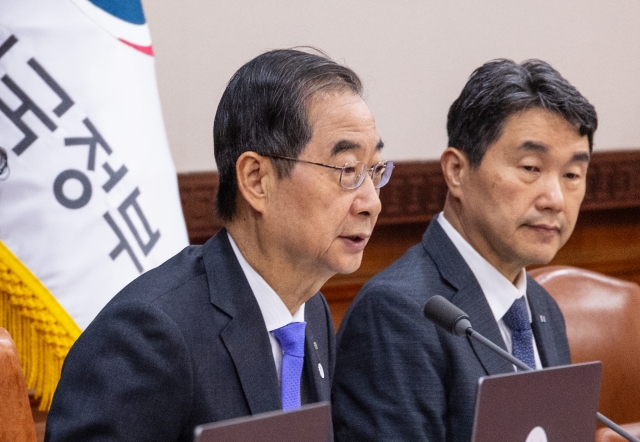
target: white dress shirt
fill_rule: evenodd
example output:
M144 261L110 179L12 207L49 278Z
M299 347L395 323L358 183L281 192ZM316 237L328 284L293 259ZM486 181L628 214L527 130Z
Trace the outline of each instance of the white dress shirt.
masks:
M476 278L483 292L498 325L507 349L512 354L512 332L502 319L516 299L526 295L527 281L524 267L517 277L514 284L505 277L477 252L446 219L442 211L438 216L437 220L464 259ZM536 368L542 368L539 353L533 336L533 346ZM531 322L531 311L527 301L527 311Z
M281 369L283 352L278 341L274 336L273 331L292 322L304 322L304 316L305 304L301 305L294 315L292 315L282 300L272 288L268 284L250 265L246 260L238 248L231 235L227 233L233 250L239 262L252 290L258 304L264 320L269 337L273 354L277 374L280 382L281 378Z

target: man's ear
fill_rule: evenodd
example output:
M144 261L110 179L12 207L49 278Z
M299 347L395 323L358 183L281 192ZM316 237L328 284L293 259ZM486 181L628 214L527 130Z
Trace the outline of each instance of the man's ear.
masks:
M453 197L460 198L462 194L462 187L470 169L469 161L464 153L460 150L449 146L441 155L440 162L442 170L448 189Z
M270 181L275 178L276 171L273 167L269 158L262 156L252 151L247 151L242 154L236 162L236 172L238 191L250 207L259 213L263 213L266 205Z

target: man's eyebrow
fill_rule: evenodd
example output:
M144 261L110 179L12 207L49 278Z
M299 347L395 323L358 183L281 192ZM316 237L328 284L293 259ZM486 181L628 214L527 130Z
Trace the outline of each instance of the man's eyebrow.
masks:
M343 152L346 152L354 150L358 150L363 149L361 145L352 141L346 140L340 140L335 144L331 150L331 157L335 156ZM381 151L384 146L383 140L378 140L378 144L376 144L376 151Z
M341 140L335 144L332 149L331 156L334 156L347 151L358 150L362 148L361 144L356 143L346 140Z
M533 151L546 153L549 149L548 148L545 144L539 143L532 141L525 141L525 142L521 144L518 148L520 150L529 151Z
M360 144L346 140L341 140L335 144L332 149L331 156L337 155L343 152L357 150L362 149L362 146ZM379 151L384 147L384 143L380 139L376 146L376 150Z
M571 162L590 162L591 155L589 153L585 152L579 152L572 155Z
M533 151L545 153L550 149L544 144L531 141L527 141L520 145L519 149L527 151ZM573 154L570 161L573 162L590 162L591 155L587 152L578 152Z

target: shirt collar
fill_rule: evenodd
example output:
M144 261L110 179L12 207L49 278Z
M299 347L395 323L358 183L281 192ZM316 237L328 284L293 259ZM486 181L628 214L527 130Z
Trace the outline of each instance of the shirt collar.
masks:
M278 295L269 285L251 266L246 260L238 248L231 235L227 232L228 237L235 255L242 269L254 295L261 311L266 327L269 332L284 326L292 322L304 322L304 316L305 304L302 304L294 315L292 315L282 300Z
M527 284L526 273L524 267L520 272L516 278L515 285L505 277L472 247L452 225L446 219L442 211L438 216L437 220L447 235L472 271L478 282L482 290L494 316L496 321L500 321L516 299L526 295Z

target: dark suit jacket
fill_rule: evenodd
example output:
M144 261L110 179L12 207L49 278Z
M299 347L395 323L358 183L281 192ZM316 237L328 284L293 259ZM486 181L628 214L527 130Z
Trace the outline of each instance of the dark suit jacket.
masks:
M432 296L438 294L448 299L468 314L474 329L505 349L505 344L486 299L473 273L439 224L435 219L424 234L422 243L409 249L405 255L366 284L355 299L342 322L338 335L337 357L333 391L334 430L337 441L392 441L469 442L471 434L478 377L513 371L513 366L480 344L465 337L456 337L430 323L423 315L424 304ZM551 366L571 363L563 316L556 304L544 289L528 276L527 294L533 317L532 326L543 366Z
M80 337L67 356L48 418L45 439L51 441L193 441L193 427L199 424L281 409L281 395L268 334L260 309L223 229L203 246L188 247L159 267L144 274L122 290L101 312ZM329 400L335 357L335 348L332 319L324 297L319 292L305 304L305 318L307 322L303 386L309 402ZM320 377L318 364L322 364L325 377Z

